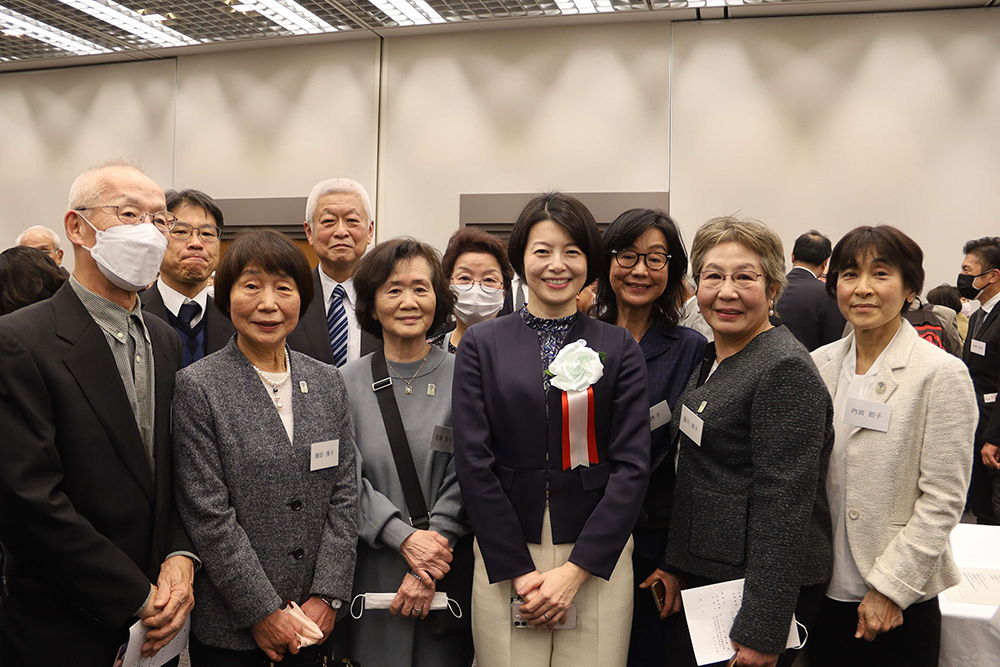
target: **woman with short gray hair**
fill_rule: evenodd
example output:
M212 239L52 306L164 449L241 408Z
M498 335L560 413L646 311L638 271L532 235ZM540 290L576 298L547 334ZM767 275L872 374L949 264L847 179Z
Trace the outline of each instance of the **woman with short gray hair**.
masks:
M258 229L241 233L226 251L218 269L217 304L230 317L237 332L226 347L187 367L177 375L172 414L176 473L176 495L179 512L204 566L195 579L196 599L190 649L193 667L254 667L280 660L283 665L319 665L330 653L323 644L333 630L339 608L350 599L357 535L357 488L346 390L338 369L287 348L285 341L312 297L314 284L306 258L291 241L275 231ZM288 600L301 604L301 612L319 628L318 646L302 647L303 621L282 609Z
M793 614L807 627L817 613L832 566L830 517L824 488L826 467L833 441L831 398L808 353L784 327L772 327L768 317L784 283L784 257L781 241L771 229L757 221L729 217L712 219L698 230L691 253L699 307L715 336L673 412L672 433L678 438L676 488L667 548L660 567L669 573L667 606L678 607L679 589L744 578L742 603L730 633L736 665L758 667L792 664L794 651L785 651Z

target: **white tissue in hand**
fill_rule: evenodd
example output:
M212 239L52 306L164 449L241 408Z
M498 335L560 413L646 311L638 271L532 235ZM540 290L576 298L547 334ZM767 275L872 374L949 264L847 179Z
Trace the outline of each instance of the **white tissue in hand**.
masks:
M302 632L298 634L299 642L299 648L311 647L323 639L323 633L317 624L305 614L295 602L289 601L288 606L283 610L291 616L301 627Z

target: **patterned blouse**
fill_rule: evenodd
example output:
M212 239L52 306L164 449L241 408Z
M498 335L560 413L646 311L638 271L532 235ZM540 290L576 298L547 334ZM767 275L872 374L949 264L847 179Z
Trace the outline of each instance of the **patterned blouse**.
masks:
M577 312L565 318L553 319L540 318L528 313L527 306L523 306L518 313L526 325L536 331L539 339L540 347L540 358L543 377L543 385L547 395L550 385L550 379L544 372L552 362L565 343L568 333L578 314Z

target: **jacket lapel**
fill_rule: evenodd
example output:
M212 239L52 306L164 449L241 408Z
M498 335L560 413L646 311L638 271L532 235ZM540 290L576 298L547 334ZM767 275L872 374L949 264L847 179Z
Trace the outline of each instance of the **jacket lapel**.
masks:
M154 480L139 430L112 352L104 334L67 282L56 296L56 334L72 346L63 361L76 380L126 466L138 482L150 503L154 503Z
M223 348L229 340L235 333L235 329L230 319L224 315L215 303L214 299L210 297L207 301L206 314L207 319L206 332L206 354L210 354Z
M327 363L333 363L333 357L326 317L326 305L323 296L322 284L319 273L320 267L313 270L314 288L314 295L313 300L304 317L304 330L316 355L316 358Z

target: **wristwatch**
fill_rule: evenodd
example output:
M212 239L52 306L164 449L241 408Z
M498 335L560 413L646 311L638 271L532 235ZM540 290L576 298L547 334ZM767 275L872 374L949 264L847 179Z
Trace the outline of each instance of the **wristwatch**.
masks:
M331 609L338 610L342 607L343 602L339 599L333 598L323 595L318 595L323 601L330 605Z

